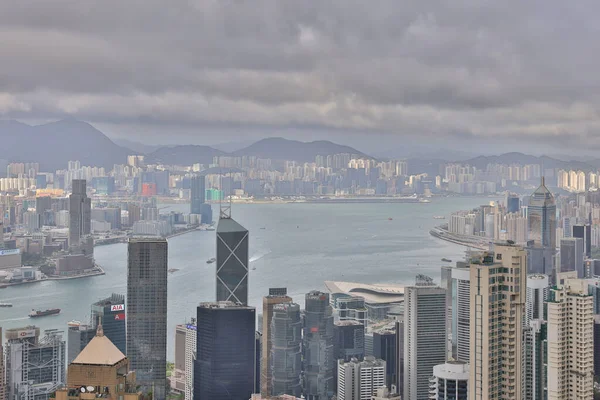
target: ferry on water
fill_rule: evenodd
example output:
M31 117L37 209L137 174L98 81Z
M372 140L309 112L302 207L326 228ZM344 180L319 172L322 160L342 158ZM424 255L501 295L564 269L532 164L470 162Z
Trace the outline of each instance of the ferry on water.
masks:
M43 311L37 310L33 310L29 313L29 317L31 318L44 317L42 316L55 315L61 313L61 309L48 309Z
M11 303L0 303L0 308L4 308L13 307L13 304Z

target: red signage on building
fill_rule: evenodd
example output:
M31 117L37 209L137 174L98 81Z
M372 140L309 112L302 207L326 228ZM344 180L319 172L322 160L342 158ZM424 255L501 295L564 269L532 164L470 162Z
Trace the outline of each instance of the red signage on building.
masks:
M317 327L311 327L310 331L312 332L310 333L315 333L319 332L319 328Z
M119 314L115 314L115 318L113 319L118 320L125 320L125 313L117 313Z

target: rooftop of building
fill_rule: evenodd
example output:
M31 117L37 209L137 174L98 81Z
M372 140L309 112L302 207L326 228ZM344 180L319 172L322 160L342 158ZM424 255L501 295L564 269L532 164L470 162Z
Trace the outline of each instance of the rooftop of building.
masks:
M331 293L342 293L350 295L359 295L364 298L366 302L371 304L386 303L393 303L402 302L404 299L404 285L384 284L367 284L352 282L325 281L325 285Z
M129 243L166 243L168 239L158 237L146 236L138 236L134 237L130 237L129 239Z
M217 229L216 233L226 233L245 232L249 231L241 225L232 218L220 218L218 222Z
M334 324L338 326L363 326L363 324L355 320L344 320L342 321L336 321Z
M542 177L540 186L534 191L530 197L529 203L528 207L543 207L554 206L555 204L554 196L552 194L545 185L545 179L546 178Z
M236 303L229 301L220 301L216 302L206 302L200 303L198 307L202 308L215 309L250 309L255 310L255 308L250 306L244 305L240 303Z
M127 358L104 334L101 325L98 325L97 334L79 354L73 361L72 364L107 366L112 366Z

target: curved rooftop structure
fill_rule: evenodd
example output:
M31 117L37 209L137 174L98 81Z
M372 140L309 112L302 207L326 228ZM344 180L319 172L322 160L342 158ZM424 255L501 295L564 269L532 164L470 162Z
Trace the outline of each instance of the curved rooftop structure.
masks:
M375 304L404 302L404 285L376 284L367 284L351 282L325 281L325 285L331 293L341 293L349 295L354 295L363 297L367 303Z

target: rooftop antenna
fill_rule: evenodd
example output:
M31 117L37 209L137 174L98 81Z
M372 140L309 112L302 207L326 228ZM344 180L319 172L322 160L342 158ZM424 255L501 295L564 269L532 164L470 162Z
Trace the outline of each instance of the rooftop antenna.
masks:
M542 157L541 159L541 185L544 186L545 186L545 176L544 165L544 161Z
M220 219L230 219L231 217L231 196L229 196L229 204L228 204L224 206L222 201L223 199L224 194L223 185L223 181L222 177L223 177L222 171L220 171L220 182L221 196L219 197Z

